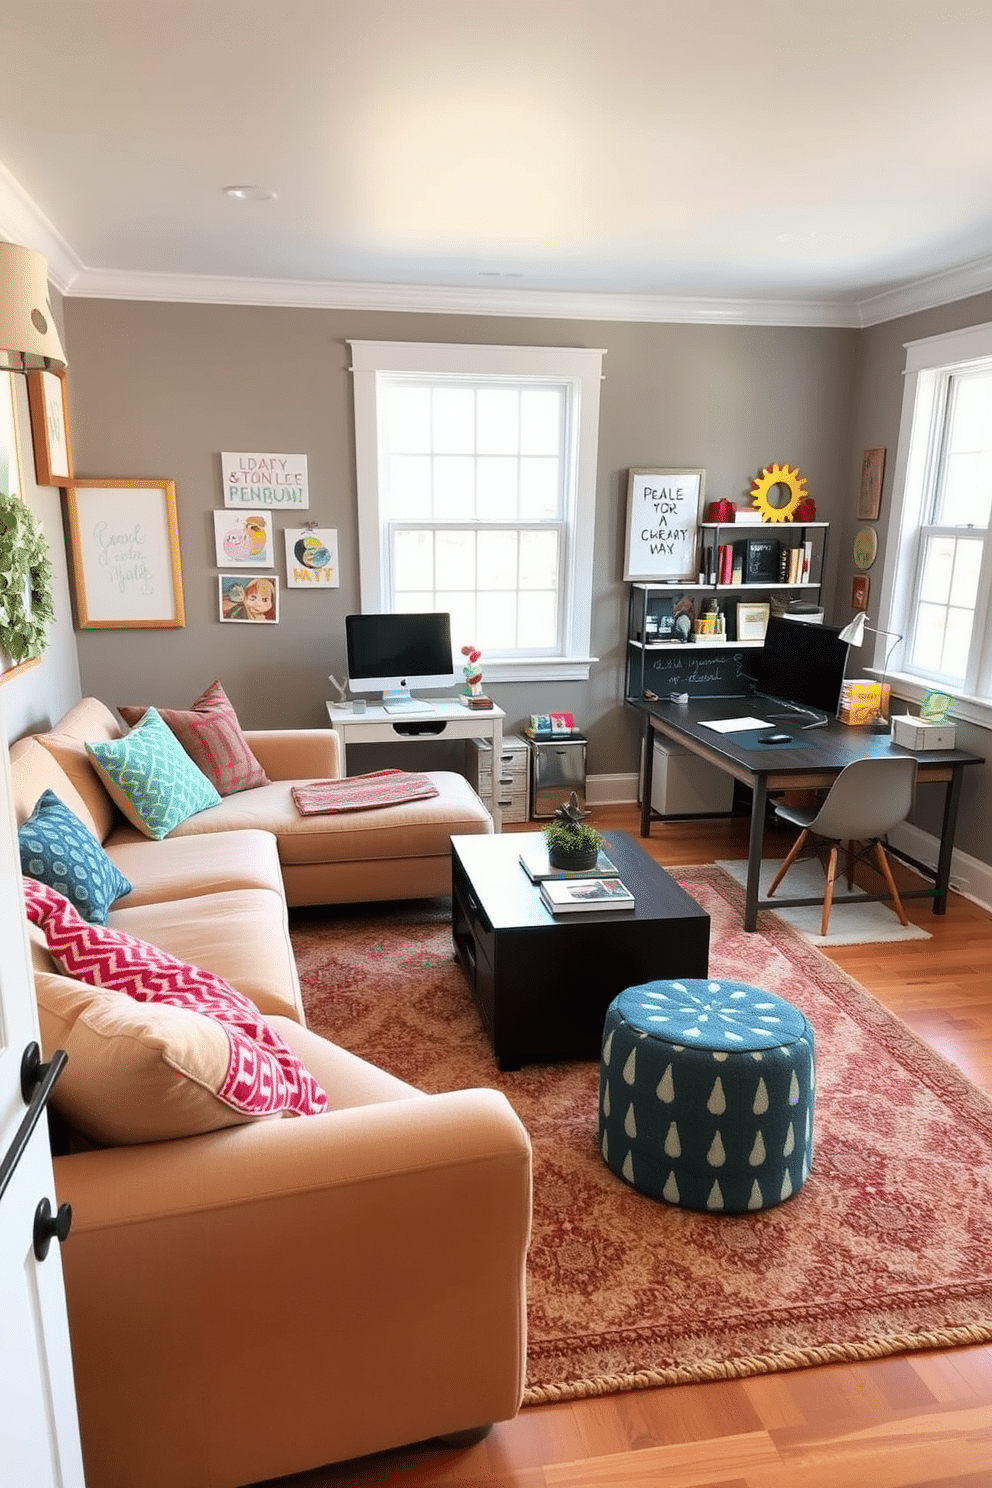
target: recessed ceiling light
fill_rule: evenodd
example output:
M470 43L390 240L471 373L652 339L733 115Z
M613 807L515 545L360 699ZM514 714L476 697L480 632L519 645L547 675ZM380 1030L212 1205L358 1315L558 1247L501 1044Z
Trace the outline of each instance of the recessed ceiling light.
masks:
M224 188L224 193L235 200L259 202L277 199L277 193L272 189L256 185L239 185Z

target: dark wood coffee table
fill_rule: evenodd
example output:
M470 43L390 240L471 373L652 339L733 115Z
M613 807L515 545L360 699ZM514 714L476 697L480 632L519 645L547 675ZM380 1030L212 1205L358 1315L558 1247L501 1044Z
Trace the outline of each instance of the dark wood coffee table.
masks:
M651 980L708 975L710 916L624 832L605 833L604 848L635 897L635 909L552 916L517 858L525 833L452 837L453 938L455 947L501 1071L540 1061L598 1058L606 1009L615 996L627 987Z

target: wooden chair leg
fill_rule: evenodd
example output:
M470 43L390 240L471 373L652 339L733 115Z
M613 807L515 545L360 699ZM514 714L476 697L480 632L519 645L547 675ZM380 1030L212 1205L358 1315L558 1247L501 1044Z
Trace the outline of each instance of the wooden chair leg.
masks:
M854 883L855 843L852 839L846 845L847 859L846 863L847 877L847 887L849 891L853 889Z
M789 868L798 856L809 835L808 830L804 829L780 867L767 891L767 897L771 897Z
M826 937L831 909L838 863L838 843L832 843L830 851L821 922L821 936Z
M874 848L877 859L893 900L893 904L901 924L905 926L909 924L891 870L886 854L880 842L876 841Z

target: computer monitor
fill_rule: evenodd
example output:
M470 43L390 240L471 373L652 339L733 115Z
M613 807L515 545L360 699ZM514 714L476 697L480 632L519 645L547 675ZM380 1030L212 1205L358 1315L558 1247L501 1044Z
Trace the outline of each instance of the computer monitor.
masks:
M383 707L392 712L429 710L430 703L412 697L411 688L450 687L456 682L450 635L450 617L448 613L402 613L353 614L345 616L348 684L353 693L383 692Z
M848 647L839 637L839 628L772 615L769 620L763 647L754 657L758 693L793 703L834 716L838 708Z

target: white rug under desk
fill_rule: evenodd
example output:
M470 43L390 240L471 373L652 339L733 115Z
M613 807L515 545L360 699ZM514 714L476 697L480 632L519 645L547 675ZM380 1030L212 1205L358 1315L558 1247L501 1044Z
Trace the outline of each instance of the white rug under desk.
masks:
M814 905L765 909L761 913L774 912L814 944L823 946L931 939L928 932L911 923L904 927L888 903L865 898L865 903L841 903L835 900L831 911L828 936L820 936L819 929L822 918L822 900L825 883L824 869L816 858L798 860L789 869L775 893L785 898L819 896L820 902ZM783 859L762 860L759 878L759 897L765 900L770 885ZM717 865L743 886L746 886L747 862L722 860ZM857 887L850 891L842 873L835 886L836 895L863 894ZM903 899L904 909L912 922L914 899Z

